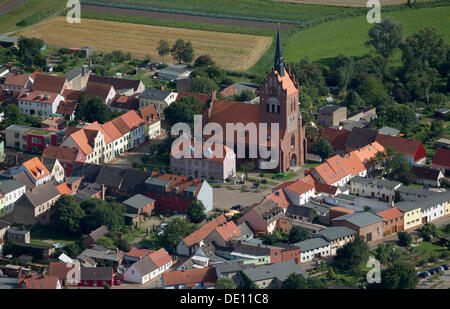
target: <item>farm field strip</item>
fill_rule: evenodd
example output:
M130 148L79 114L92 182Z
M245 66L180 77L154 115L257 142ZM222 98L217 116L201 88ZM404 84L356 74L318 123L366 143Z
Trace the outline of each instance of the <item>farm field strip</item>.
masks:
M94 46L96 50L108 52L115 50L121 50L125 52L129 52L136 57L143 58L148 55L153 59L161 59L157 54L156 48L161 38L172 44L179 38L191 41L196 55L209 54L216 62L220 66L225 69L241 71L246 70L256 62L271 44L273 37L194 30L143 25L105 21L83 19L81 24L68 24L63 16L59 16L54 19L18 34L27 37L35 37L43 39L48 44L64 47L71 47Z
M297 4L306 4L321 5L333 6L356 7L366 7L366 1L358 0L273 0L279 2L283 2ZM380 3L382 6L387 5L393 5L404 4L407 2L404 0L380 0ZM418 2L423 2L430 1L432 0L415 0Z

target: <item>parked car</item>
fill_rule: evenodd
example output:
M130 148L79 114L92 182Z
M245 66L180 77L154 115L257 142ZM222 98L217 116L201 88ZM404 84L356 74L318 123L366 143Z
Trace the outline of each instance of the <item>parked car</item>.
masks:
M436 268L431 268L433 269L429 269L428 272L432 275L436 274L438 271L437 272Z
M449 270L450 269L450 265L448 264L445 264L441 265L444 269L445 270Z
M116 279L114 283L116 286L120 286L122 284L121 280L117 279Z
M431 274L427 271L423 271L425 272L420 272L419 274L419 278L425 278L429 276Z
M434 268L437 272L444 271L445 270L443 266L438 266Z
M233 206L232 209L233 210L241 211L243 208L241 205L235 205L237 206Z
M54 242L53 247L57 249L61 249L62 247L61 243L55 243Z

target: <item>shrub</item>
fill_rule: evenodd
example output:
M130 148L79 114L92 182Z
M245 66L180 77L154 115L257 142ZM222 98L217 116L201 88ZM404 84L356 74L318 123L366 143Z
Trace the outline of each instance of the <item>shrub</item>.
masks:
M430 263L434 263L437 262L438 259L436 255L432 255L428 258L428 262Z
M261 180L262 185L263 184L267 184L267 180L266 179L262 179L264 180Z
M263 178L264 176L265 178L265 174L264 173L260 173L259 176Z

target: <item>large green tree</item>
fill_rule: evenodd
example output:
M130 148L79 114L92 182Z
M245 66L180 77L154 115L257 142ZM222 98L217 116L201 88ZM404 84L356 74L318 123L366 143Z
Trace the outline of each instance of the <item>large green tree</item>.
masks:
M196 97L191 95L183 98L173 103L168 107L164 111L164 115L170 126L172 126L177 123L186 123L193 127L194 119L194 115L200 115L203 108L199 101Z
M307 289L308 285L307 280L303 275L295 273L291 273L287 278L287 279L282 282L281 287L283 289Z
M178 243L185 237L194 232L197 228L196 224L192 223L188 219L184 218L176 218L168 223L164 231L162 238L165 248L173 252Z
M381 284L383 288L388 289L411 289L415 288L419 280L414 267L406 263L398 261L381 272Z
M336 263L337 266L343 269L351 269L355 267L361 266L361 265L366 263L369 257L369 248L362 237L360 235L356 235L355 239L337 250Z
M306 240L309 236L309 230L305 228L298 226L294 226L289 234L289 239L288 237L289 243L294 243Z
M54 227L55 230L62 232L68 235L79 236L82 232L81 220L86 214L77 202L74 196L68 195L62 195L56 202L52 207L51 212L50 220L50 224Z
M193 79L193 82L189 90L193 92L204 94L209 94L213 92L215 90L216 92L219 88L219 87L216 82L212 79L207 77L197 77Z
M323 159L327 159L332 156L334 152L334 148L332 147L330 143L326 138L320 137L317 142L313 145L312 150L317 154Z
M86 96L81 96L79 103L76 108L75 113L75 120L85 121L91 123L97 121L100 123L104 123L111 120L111 112L109 108L103 101L100 97L95 97L91 99L86 100Z
M236 285L233 280L227 277L222 277L217 280L215 285L215 289L235 289L237 288Z
M158 45L156 49L157 49L158 54L160 57L164 57L170 53L170 49L169 44L168 42L164 40L160 40Z
M397 21L390 17L387 17L380 22L382 23L378 23L369 30L369 39L366 44L374 47L377 53L386 59L388 59L397 48L399 47L403 40L403 24Z
M206 217L205 209L206 211L206 209L202 201L193 201L187 209L186 211L186 215L189 220L194 223L199 223L203 221Z

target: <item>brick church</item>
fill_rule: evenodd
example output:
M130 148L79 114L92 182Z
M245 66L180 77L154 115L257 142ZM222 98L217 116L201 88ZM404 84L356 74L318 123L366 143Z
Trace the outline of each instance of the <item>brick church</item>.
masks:
M241 123L245 125L253 122L257 126L261 123L266 123L269 129L271 123L279 123L279 165L275 170L281 172L286 172L292 167L300 166L306 163L307 143L305 136L305 130L302 124L302 118L299 111L299 86L290 70L284 62L282 54L280 36L280 32L278 29L274 67L260 86L257 93L260 97L260 104L251 104L240 102L233 102L217 100L214 94L208 104L203 115L204 124L212 122L222 125L225 141L228 140L226 135L225 128L227 123ZM269 133L266 145L270 146L271 138ZM235 153L237 147L236 142L237 138L235 135ZM249 140L246 136L246 146L248 147Z

